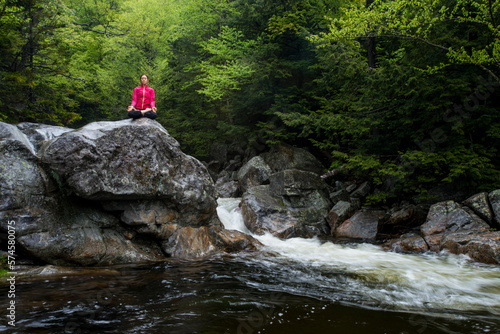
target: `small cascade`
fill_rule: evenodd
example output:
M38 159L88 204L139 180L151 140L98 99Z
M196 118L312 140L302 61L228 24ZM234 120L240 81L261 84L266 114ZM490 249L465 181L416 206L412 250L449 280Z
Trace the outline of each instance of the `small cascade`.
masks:
M341 245L316 239L295 238L282 240L269 234L252 235L264 245L261 255L244 258L248 261L256 261L276 273L277 281L263 288L275 290L282 286L283 291L294 289L295 293L360 305L391 310L437 313L472 312L485 312L500 315L500 267L471 262L467 257L448 254L403 254L385 251L376 245L366 244ZM234 229L246 233L250 233L245 226L238 206L240 199L219 199L218 215L226 229Z

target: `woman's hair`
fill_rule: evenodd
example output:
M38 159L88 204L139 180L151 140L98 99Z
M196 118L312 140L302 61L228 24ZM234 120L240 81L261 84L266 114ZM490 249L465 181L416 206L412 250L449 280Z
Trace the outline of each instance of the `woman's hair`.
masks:
M140 79L141 81L142 77L142 76L146 76L149 81L149 78L147 74L141 74Z

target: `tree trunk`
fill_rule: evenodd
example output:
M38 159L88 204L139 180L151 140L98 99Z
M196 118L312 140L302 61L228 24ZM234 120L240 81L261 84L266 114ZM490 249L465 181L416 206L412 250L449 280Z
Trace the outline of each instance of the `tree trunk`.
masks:
M368 39L367 52L368 60L368 64L371 69L375 69L376 67L376 39L374 36L370 36L374 33L370 31ZM375 0L366 0L366 7L368 8L374 1Z

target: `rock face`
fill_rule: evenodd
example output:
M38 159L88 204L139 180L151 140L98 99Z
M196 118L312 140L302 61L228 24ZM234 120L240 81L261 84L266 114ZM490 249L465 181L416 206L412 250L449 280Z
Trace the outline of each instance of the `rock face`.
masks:
M279 146L272 151L253 158L241 170L239 176L240 183L246 190L242 198L242 211L244 222L248 229L254 233L261 234L268 232L281 238L325 236L329 235L330 229L325 219L331 206L326 185L317 172L321 171L321 164L307 151L286 146Z
M7 231L7 221L14 220L19 248L32 257L55 265L82 265L86 266L157 261L169 256L191 257L208 255L221 251L255 248L254 239L235 231L224 231L216 214L215 187L206 169L199 161L182 153L177 142L157 122L147 119L92 123L78 130L29 124L11 125L0 122L0 230Z

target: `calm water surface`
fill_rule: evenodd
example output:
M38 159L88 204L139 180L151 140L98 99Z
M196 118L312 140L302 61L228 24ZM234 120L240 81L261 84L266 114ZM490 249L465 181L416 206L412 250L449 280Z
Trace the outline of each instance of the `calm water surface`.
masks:
M472 263L463 257L448 255L406 255L384 252L374 245L341 245L297 238L283 241L267 235L257 237L264 245L260 251L193 261L173 260L156 265L128 266L88 270L81 269L72 274L46 276L43 280L23 279L16 283L16 328L7 327L4 316L0 324L0 332L13 333L283 333L500 333L500 268ZM227 228L240 230L246 232L237 209L238 199L219 200L219 215ZM8 302L6 286L0 286L0 303L3 315Z

